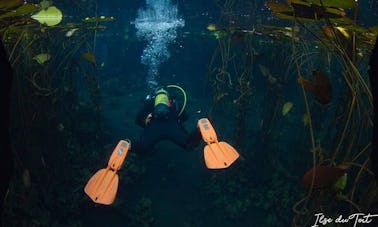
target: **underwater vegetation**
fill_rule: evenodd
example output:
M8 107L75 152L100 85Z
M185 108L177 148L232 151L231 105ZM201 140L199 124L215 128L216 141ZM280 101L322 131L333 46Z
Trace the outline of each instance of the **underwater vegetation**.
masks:
M183 222L183 226L203 226L210 209L215 217L221 217L219 222L237 226L311 226L314 222L315 214L321 212L330 217L370 211L377 200L377 187L370 165L373 102L367 74L368 58L378 34L377 26L366 26L358 20L360 0L312 0L266 1L214 0L220 18L207 20L201 38L195 37L200 44L204 39L213 41L214 49L208 64L208 74L203 76L205 90L211 93L211 107L208 115L225 137L232 138L232 144L242 155L228 171L206 172L206 179L200 191L206 202L192 212L204 220ZM114 145L108 142L112 136L104 125L103 88L99 85L100 71L105 66L96 55L97 38L106 32L110 24L118 20L112 15L99 15L97 1L72 1L84 10L77 15L68 15L65 10L68 6L62 3L43 0L36 5L19 0L0 0L0 35L9 53L9 60L14 69L11 133L16 162L15 177L11 183L5 204L4 226L82 226L82 210L87 208L83 187L94 171L102 167ZM160 8L158 16L150 11L157 7L152 0L144 8L139 10L135 21L136 37L147 44L141 57L142 64L149 65L147 82L152 88L158 78L157 68L170 58L169 44L181 34L179 28L190 22L178 15L176 6L167 1L157 1L169 8L169 13ZM156 219L153 208L156 203L150 196L138 194L132 206L121 197L112 206L130 226L154 226ZM122 187L130 189L139 182L146 170L131 151L123 168L119 171ZM136 85L119 86L124 82L115 77L105 83L116 94ZM113 97L105 97L113 102L112 106L119 105L119 100ZM167 24L161 23L161 19L173 19Z
M218 113L220 108L235 116L228 127L233 127L234 143L242 150L241 155L254 166L242 165L233 179L228 179L225 188L229 188L230 180L239 186L228 193L249 188L254 191L261 180L271 178L266 169L276 174L281 173L283 177L276 179L292 186L296 184L293 178L303 182L302 187L297 187L296 197L287 197L283 191L280 195L290 200L293 214L287 209L285 215L293 215L292 226L311 226L314 222L314 213L323 212L328 217L334 217L340 214L351 214L357 212L368 212L376 198L377 189L373 174L369 168L369 155L371 151L372 120L371 115L373 110L371 90L368 85L367 68L368 57L377 37L377 26L365 28L359 25L354 15L357 11L358 1L310 1L295 0L284 2L266 2L266 5L278 19L278 25L248 22L232 13L240 8L240 1L218 1L223 10L223 17L219 24L208 24L207 29L219 43L214 53L208 75L214 96L213 112ZM279 141L285 144L291 134L295 134L295 130L303 131L306 136L304 144L298 143L291 150L283 149ZM252 124L246 118L261 117L258 135L251 143L244 144ZM250 196L241 196L239 200L243 206L235 206L238 212L245 213L252 212ZM255 184L243 183L238 180L239 174L253 170L261 176L255 176ZM257 193L268 203L275 200L279 195L263 197L272 188L268 186ZM266 82L265 96L259 97L260 84L255 84L260 73ZM300 92L295 99L287 100L287 88L292 90L296 85ZM262 161L258 153L262 149L272 153L267 156L275 161ZM270 51L271 55L269 61L264 60L263 54ZM232 218L235 212L227 209L223 211ZM281 122L290 123L291 129L287 129ZM290 159L278 152L290 153ZM277 226L277 220L265 226ZM225 192L220 192L215 198L220 197ZM213 115L215 119L223 118L218 115ZM266 165L255 164L256 160ZM252 16L253 9L247 8ZM296 176L300 171L303 176ZM223 204L234 204L228 201ZM254 112L262 112L260 116ZM301 92L302 100L298 99ZM210 185L218 184L211 181Z
M89 168L95 160L100 160L99 155L93 152L98 146L103 147L102 139L100 93L96 73L96 65L91 54L94 50L91 44L97 31L102 31L106 28L105 23L115 19L110 16L98 16L90 18L85 15L71 22L60 8L53 5L53 1L43 1L38 4L27 3L17 0L5 0L0 2L0 36L9 53L9 59L14 71L11 111L11 134L13 151L15 155L15 176L10 185L5 204L4 226L78 226L79 203L74 201L80 201L82 197L82 186L85 182L85 178L91 174ZM94 6L89 5L88 10L94 12ZM79 138L89 138L84 140Z

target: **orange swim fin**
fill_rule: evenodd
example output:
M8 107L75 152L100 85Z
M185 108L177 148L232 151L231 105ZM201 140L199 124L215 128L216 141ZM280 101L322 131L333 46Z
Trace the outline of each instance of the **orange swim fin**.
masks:
M119 179L117 172L121 167L123 163L130 148L130 141L120 140L118 144L115 148L109 160L108 165L106 169L102 169L97 172L90 179L84 189L85 193L96 203L107 205L109 205L113 203L115 199L118 187Z
M219 169L228 168L240 155L232 146L225 142L218 142L217 136L213 127L210 122L207 118L203 118L198 121L198 126L200 130L203 139L207 144L204 149L204 157L207 168L212 169Z

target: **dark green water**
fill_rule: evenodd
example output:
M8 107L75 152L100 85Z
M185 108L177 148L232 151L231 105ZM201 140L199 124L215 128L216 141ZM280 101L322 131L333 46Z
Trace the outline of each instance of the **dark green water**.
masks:
M292 208L306 193L301 183L303 175L312 165L311 144L308 126L304 126L303 117L305 110L301 88L296 82L297 77L290 40L264 34L244 37L230 46L231 60L226 63L231 71L249 67L248 85L251 89L244 105L238 105L238 100L245 100L240 91L242 84L238 79L241 74L231 73L230 81L220 85L217 89L214 71L222 65L220 50L222 40L206 29L209 24L216 24L226 29L236 27L246 30L252 30L262 24L280 26L291 26L290 22L276 19L262 1L152 1L146 6L145 2L113 0L94 2L88 0L78 1L73 0L65 2L53 2L65 13L63 23L73 22L89 16L114 16L116 20L104 23L106 29L97 32L78 52L79 58L71 68L70 81L74 89L62 95L62 88L67 81L61 77L53 83L59 88L57 102L50 105L50 99L38 99L44 108L39 110L26 98L14 102L26 103L33 107L21 113L15 106L12 133L14 137L13 145L18 155L16 176L11 188L13 192L6 203L4 218L6 226L152 226L160 227L245 226L290 226L294 215ZM83 190L88 179L99 169L104 168L111 153L120 139L137 140L143 129L133 122L144 99L156 86L148 85L151 80L159 85L178 84L184 88L188 97L185 109L190 118L183 125L189 131L196 129L198 118L210 117L220 139L234 145L241 156L231 167L221 170L211 170L206 168L203 155L204 142L189 152L168 141L162 141L148 154L138 155L131 151L119 173L120 180L115 203L109 206L96 205L86 195ZM310 75L313 70L319 68L328 74L334 86L332 104L325 107L310 98L317 143L322 144L324 154L335 148L334 142L339 135L340 127L333 120L342 109L338 108L347 86L340 78L341 67L337 60L317 50L317 43L310 39L301 41L302 51L317 53L302 64L303 75ZM168 14L160 15L148 14L151 20L158 18L161 23L155 26L173 26L165 30L150 26L149 30L139 31L137 25L141 12L154 6L178 10L175 18ZM378 24L377 3L372 0L361 3L358 24L367 27ZM30 169L32 188L23 189L22 174L24 169ZM81 58L79 52L93 52L96 57L96 68ZM270 84L260 69L261 64L279 81L275 85ZM281 113L282 105L287 102L295 103L290 112L284 117ZM358 65L362 75L366 77L367 57ZM245 111L242 126L238 125L240 114ZM163 25L164 19L177 25ZM52 110L54 116L40 114ZM15 93L20 92L22 86L16 87ZM216 95L224 94L224 98L217 99ZM152 29L156 34L149 38ZM244 128L240 134L238 128ZM312 36L308 33L302 37Z

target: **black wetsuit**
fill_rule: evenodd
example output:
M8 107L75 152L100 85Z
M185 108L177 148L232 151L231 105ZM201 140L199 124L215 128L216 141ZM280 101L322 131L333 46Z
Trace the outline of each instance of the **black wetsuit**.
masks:
M189 134L182 124L184 122L189 118L187 114L184 110L181 115L179 115L180 109L175 101L173 100L169 108L169 112L167 116L163 117L158 117L154 116L154 99L146 99L144 105L139 111L135 120L136 124L144 128L143 132L140 136L139 141L135 141L132 146L132 150L138 152L147 152L153 150L154 146L160 141L165 140L169 140L173 142L184 149L189 149L195 147L200 142L201 138L201 134L197 128L195 129ZM149 114L151 114L150 122L146 125L146 120Z

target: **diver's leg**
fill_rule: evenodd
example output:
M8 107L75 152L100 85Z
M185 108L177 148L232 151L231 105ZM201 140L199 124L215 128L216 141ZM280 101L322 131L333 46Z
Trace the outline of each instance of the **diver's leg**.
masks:
M184 149L187 150L193 149L194 147L198 145L201 139L201 135L198 129L192 130L194 131L189 134L183 126L183 125L177 122L170 122L170 123L167 128L166 127L167 131L166 137L173 142Z
M150 125L146 126L142 133L141 134L138 141L134 141L131 148L133 152L138 153L144 153L151 152L154 148L155 144L161 140L161 133L159 129L159 125L155 122L151 122Z
M201 132L200 131L198 127L196 127L187 137L186 139L187 149L192 149L198 146L199 145L202 138Z

